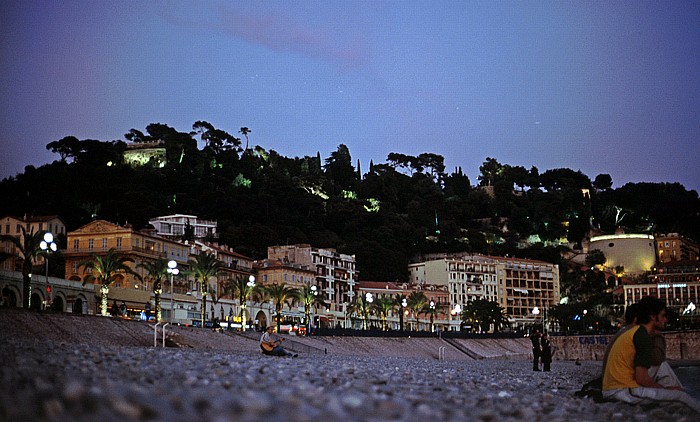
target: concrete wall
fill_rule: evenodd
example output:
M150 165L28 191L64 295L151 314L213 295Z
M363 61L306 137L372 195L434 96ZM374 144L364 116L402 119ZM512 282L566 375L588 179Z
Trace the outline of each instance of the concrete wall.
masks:
M605 349L613 336L611 335L583 335L581 336L557 336L551 337L551 341L556 350L554 357L555 360L603 360ZM667 349L667 359L672 360L700 360L700 332L696 331L690 331L688 332L675 332L665 333Z

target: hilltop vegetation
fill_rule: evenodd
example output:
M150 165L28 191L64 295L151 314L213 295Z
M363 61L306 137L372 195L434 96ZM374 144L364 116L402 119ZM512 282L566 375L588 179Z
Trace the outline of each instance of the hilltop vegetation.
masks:
M4 215L60 215L71 231L96 218L143 228L151 217L176 213L192 214L219 221L220 241L255 259L265 257L267 245L306 243L355 255L362 280L406 280L409 260L420 253L465 251L535 258L558 263L562 246L555 246L562 238L577 247L590 227L607 234L619 228L632 232L655 233L678 232L700 241L700 201L697 193L677 183L636 183L613 189L610 175L597 175L593 180L579 171L563 168L542 171L499 163L495 158L486 158L477 181L470 181L460 167L446 173L443 156L427 153L414 157L392 152L383 163L372 164L365 170L353 165L350 152L344 144L322 161L320 155L289 158L259 146L249 147L250 129L243 128L238 132L245 140L198 120L190 132L180 132L164 124L149 124L145 133L132 128L124 138L134 144L160 141L166 152L164 167L155 161L139 167L126 166L122 158L128 142L120 141L79 140L69 136L46 146L61 158L38 168L29 165L22 174L0 181L0 212ZM207 145L199 150L198 139Z

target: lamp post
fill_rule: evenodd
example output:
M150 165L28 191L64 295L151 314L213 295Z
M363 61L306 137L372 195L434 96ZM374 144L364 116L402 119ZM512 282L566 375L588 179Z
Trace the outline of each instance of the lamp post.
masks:
M431 332L435 332L434 323L435 304L434 300L431 300L429 305L430 307L430 328Z
M404 297L401 302L400 319L400 330L403 331L404 329L404 316L407 305L408 307L407 301L408 300Z
M255 279L256 279L254 275L250 275L247 283L246 284L246 288L241 293L240 299L241 311L241 315L242 331L246 331L246 312L245 314L247 297L252 290L255 286Z
M536 306L532 309L532 313L534 316L535 322L535 326L537 323L538 316L540 312L540 311L538 307Z
M179 274L179 270L177 267L177 262L174 260L170 260L168 263L168 267L167 271L170 275L170 280L171 304L170 309L171 307L170 318L170 324L172 325L173 321L174 307L174 301L173 282L174 276Z
M367 308L365 311L365 330L369 329L368 328L367 319L369 319L369 315L371 304L372 304L374 300L373 296L371 292L367 292L365 297L367 304Z
M40 243L40 249L44 252L45 266L45 274L46 286L48 298L47 297L49 305L53 302L51 288L49 284L48 277L48 254L57 251L57 245L54 241L54 238L51 232L45 232L43 239Z
M461 319L460 317L462 310L461 306L458 302L451 311L451 313L453 317L457 317L459 322L460 330L457 331L461 331Z

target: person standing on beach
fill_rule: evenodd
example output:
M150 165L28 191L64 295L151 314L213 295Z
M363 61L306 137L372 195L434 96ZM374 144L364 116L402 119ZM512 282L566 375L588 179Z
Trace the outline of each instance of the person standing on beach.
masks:
M652 365L653 343L651 335L655 330L662 331L666 323L666 306L664 302L656 298L650 297L643 297L638 304L637 320L638 324L622 333L612 345L608 357L603 374L602 393L604 398L626 402L631 404L665 402L680 402L700 413L700 404L683 390L682 386L678 383L665 385L658 383L649 373L649 369ZM659 370L672 371L669 365L659 366ZM656 373L657 379L662 374Z
M552 354L553 354L551 343L547 334L543 333L541 337L541 360L543 364L543 371L551 371Z
M533 371L540 371L539 367L539 363L541 354L541 347L540 340L541 336L539 330L536 329L531 335L532 348L533 352Z

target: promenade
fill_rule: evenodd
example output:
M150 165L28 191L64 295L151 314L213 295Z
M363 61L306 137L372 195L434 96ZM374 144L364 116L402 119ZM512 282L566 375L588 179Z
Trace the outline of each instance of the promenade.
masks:
M599 371L600 363L585 361L579 366L570 361L554 361L552 372L532 372L529 361L522 359L439 359L423 356L370 355L366 346L358 347L358 354L332 353L335 339L323 339L330 347L321 354L317 348L295 359L261 356L255 340L203 330L184 330L179 335L180 347L153 348L152 326L144 323L85 316L64 319L19 311L0 310L0 420L95 421L184 421L201 420L224 421L299 421L322 420L364 421L452 421L478 420L487 421L648 420L661 421L696 420L696 416L681 404L648 408L617 403L598 403L573 396L576 390ZM358 345L375 340L364 338Z

